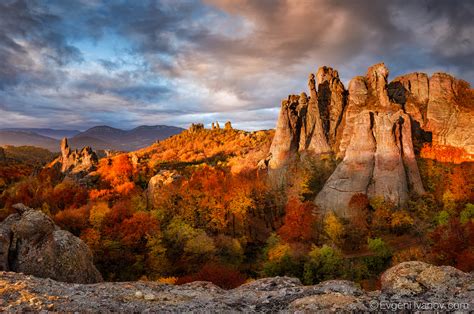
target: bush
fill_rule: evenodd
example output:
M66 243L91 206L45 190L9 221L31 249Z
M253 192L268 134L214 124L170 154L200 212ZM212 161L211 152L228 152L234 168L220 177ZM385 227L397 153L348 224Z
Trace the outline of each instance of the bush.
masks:
M234 268L226 265L214 263L206 263L197 273L190 275L184 276L179 278L175 283L179 285L195 281L209 281L220 287L224 289L232 289L237 287L246 282L246 278L244 275Z
M321 281L338 278L343 274L343 258L340 252L326 245L325 245L320 248L318 247L313 247L309 254L309 260L305 263L304 268L303 282L308 285L317 283Z
M375 239L368 238L368 247L372 254L372 255L365 257L364 260L366 264L368 269L372 274L376 275L386 269L390 263L391 258L392 254L391 248L380 238L373 238Z

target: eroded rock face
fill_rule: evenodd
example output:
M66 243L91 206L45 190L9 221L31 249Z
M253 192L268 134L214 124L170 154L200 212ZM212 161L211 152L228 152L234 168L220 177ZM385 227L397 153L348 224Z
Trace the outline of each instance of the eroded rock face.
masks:
M29 208L21 204L13 205L19 213L11 215L0 224L0 270L19 272L45 278L50 278L60 281L82 283L93 283L102 281L102 277L93 264L92 254L84 242L67 231L59 229L50 218L40 211Z
M460 98L460 82L447 74L437 73L430 79L423 73L413 73L400 76L388 84L389 71L382 62L369 67L366 76L358 76L350 81L348 91L344 89L337 71L328 67L321 67L316 75L311 74L308 81L309 96L303 93L299 96L291 95L283 102L268 162L270 172L278 169L277 178L284 177L284 168L299 152L316 155L332 153L342 161L315 200L324 211L334 210L345 217L350 214L347 207L353 194L362 193L369 197L382 196L396 205L404 205L410 193L423 194L424 190L416 161L415 151L419 152L426 142L447 150L452 146L463 153L455 162L474 160L474 111L467 109L472 107L473 99ZM421 156L430 156L425 149Z
M288 160L294 153L298 151L300 131L301 131L301 113L303 108L303 114L306 109L303 104L300 107L299 96L295 95L290 95L287 99L282 101L281 108L273 141L270 150L271 158L269 162L269 169L277 169L285 166Z
M388 95L396 102L403 105L407 114L422 127L425 126L427 118L427 109L429 97L429 81L428 76L424 73L411 73L395 78L388 86Z
M311 312L321 310L325 312L378 311L385 312L390 310L387 306L403 303L412 306L411 311L423 310L415 307L420 304L436 304L440 305L459 304L458 311L468 312L474 310L474 285L472 275L462 272L451 267L438 267L418 262L406 262L398 265L386 271L382 278L382 290L369 292L361 290L355 283L341 280L331 280L312 286L303 286L297 278L278 277L259 279L231 290L224 290L209 282L194 282L178 286L168 285L150 281L101 283L93 285L76 285L36 278L14 273L0 272L0 286L5 287L2 292L3 303L0 303L0 310L12 312L51 310L62 312L104 311L137 312L149 311L154 312L282 312Z
M456 101L456 97L460 83L450 75L443 73L436 73L430 78L429 87L429 97L427 113L427 118L428 122L426 128L428 131L432 132L433 145L439 145L463 148L470 154L474 154L474 112L471 110L467 110L458 105Z
M339 155L344 157L321 191L317 196L315 202L324 211L334 211L345 218L351 215L349 205L351 198L356 194L366 194L369 198L381 196L395 205L403 205L408 199L409 192L413 191L420 194L424 192L415 158L412 140L411 123L410 118L402 109L400 105L389 100L387 89L387 77L389 72L383 64L378 64L369 68L366 78L358 77L352 80L350 85L347 110L344 115L344 129L339 147Z
M340 81L338 72L332 68L328 67L322 67L318 69L317 75L318 97L318 104L321 115L321 119L323 120L323 127L327 138L332 147L335 145L337 134L337 129L340 123L345 105L345 89L341 81Z
M77 174L82 172L86 173L94 170L98 162L98 158L95 152L89 147L85 147L80 150L71 150L68 144L67 138L64 138L61 142L61 155L58 161L61 165L61 172L67 172L73 174Z

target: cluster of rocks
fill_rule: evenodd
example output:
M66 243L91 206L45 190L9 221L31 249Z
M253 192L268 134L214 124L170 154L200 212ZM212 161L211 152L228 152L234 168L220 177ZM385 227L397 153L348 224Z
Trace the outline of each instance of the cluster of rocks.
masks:
M286 168L297 154L333 154L342 161L317 196L315 202L323 210L333 210L342 216L350 216L348 205L353 195L361 193L369 197L382 196L396 205L405 204L411 191L421 195L424 191L416 161L413 141L431 141L436 144L460 147L474 155L474 113L460 109L455 101L459 82L455 78L443 73L435 73L429 80L426 74L416 73L400 76L388 84L388 69L382 62L370 67L366 75L352 78L346 91L337 71L328 67L321 67L316 75L311 74L308 82L310 94L292 95L283 100L274 138L266 163L270 171L280 171Z
M70 175L77 176L86 175L92 171L95 170L99 159L96 153L92 149L91 147L87 146L79 150L72 150L69 146L67 138L63 138L60 145L61 153L59 157L52 162L49 166L52 167L59 167L62 173L66 173Z
M188 129L189 132L192 133L196 133L201 131L204 130L204 124L200 123L192 123Z
M56 311L81 312L85 311L126 312L158 311L163 312L288 312L315 311L336 312L361 311L432 311L445 312L449 311L468 312L474 310L474 285L473 276L451 267L438 267L419 262L405 262L386 271L381 279L382 290L369 292L362 290L353 282L341 280L331 280L312 286L303 286L298 279L286 277L265 278L253 281L231 290L224 290L208 282L194 282L179 286L144 281L116 283L102 283L87 285L70 284L8 272L0 272L0 310L10 312L52 310Z
M204 124L200 123L192 123L188 129L189 132L191 133L195 133L200 131L205 130ZM211 130L219 130L221 129L220 125L218 121L211 123ZM224 130L233 130L232 125L230 121L227 121L224 126Z
M61 229L43 212L29 208L20 203L13 206L18 212L9 216L0 223L0 271L11 271L34 275L39 277L50 278L61 281L80 283L93 283L102 281L102 277L94 265L91 252L84 242L69 232Z

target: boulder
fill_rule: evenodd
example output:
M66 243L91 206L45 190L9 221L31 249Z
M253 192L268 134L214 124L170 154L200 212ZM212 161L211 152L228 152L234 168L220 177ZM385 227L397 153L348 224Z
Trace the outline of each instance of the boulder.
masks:
M84 242L67 231L60 229L48 216L41 212L27 207L22 204L17 204L13 207L20 213L13 214L6 218L0 225L0 270L7 271L21 272L27 274L66 282L85 283L93 283L102 281L102 277L93 264L92 253Z
M153 205L157 192L164 186L166 186L178 180L182 177L180 174L175 171L167 170L162 170L154 176L149 180L148 184L147 193L148 199Z
M382 292L388 295L398 297L418 296L424 294L429 293L434 296L445 298L453 298L460 290L473 288L473 276L463 272L451 266L436 266L417 261L410 261L401 263L389 269L382 274L381 279ZM471 294L474 296L474 289Z

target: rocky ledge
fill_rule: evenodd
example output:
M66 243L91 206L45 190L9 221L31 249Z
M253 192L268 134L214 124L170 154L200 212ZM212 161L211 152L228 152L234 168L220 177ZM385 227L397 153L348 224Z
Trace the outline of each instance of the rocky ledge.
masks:
M11 272L0 272L0 311L40 311L44 310L57 311L124 311L128 312L155 311L177 312L202 311L210 312L235 311L243 312L308 311L319 310L339 312L344 311L386 310L390 311L409 310L428 310L468 312L474 310L474 276L447 266L434 266L420 262L404 262L386 271L381 278L382 290L369 292L361 290L354 282L338 280L327 281L313 286L303 286L297 278L279 277L260 279L243 285L233 290L224 290L208 282L195 282L179 286L142 281L136 282L86 284L75 284L59 282Z

